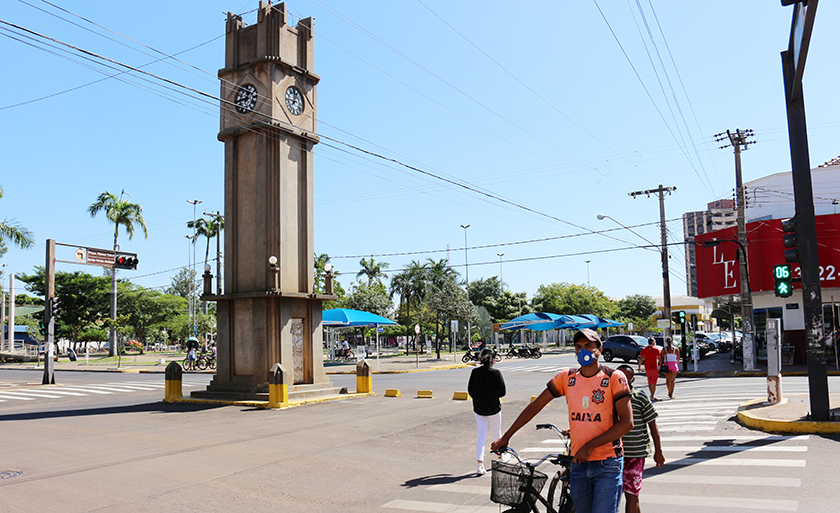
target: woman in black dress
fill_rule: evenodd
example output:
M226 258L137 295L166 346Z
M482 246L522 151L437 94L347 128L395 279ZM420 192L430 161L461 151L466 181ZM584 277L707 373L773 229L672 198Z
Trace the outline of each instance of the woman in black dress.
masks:
M468 386L468 392L473 401L473 408L477 424L476 458L478 465L477 474L482 475L487 472L483 464L484 449L488 428L492 436L491 440L498 440L501 436L501 411L500 398L506 394L505 384L501 372L493 367L494 360L492 350L486 348L481 351L479 358L481 365L473 369Z

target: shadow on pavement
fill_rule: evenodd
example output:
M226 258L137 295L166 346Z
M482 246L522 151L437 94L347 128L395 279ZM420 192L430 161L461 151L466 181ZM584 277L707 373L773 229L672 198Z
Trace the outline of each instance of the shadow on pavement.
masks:
M428 486L440 484L449 484L458 482L465 479L479 478L480 476L473 472L472 473L456 476L449 474L440 474L422 477L406 481L402 486L408 488L412 488L420 486Z
M34 420L57 418L79 417L133 413L187 413L225 407L224 405L214 404L173 403L156 402L152 403L121 406L49 411L33 412L0 415L0 423L7 421Z

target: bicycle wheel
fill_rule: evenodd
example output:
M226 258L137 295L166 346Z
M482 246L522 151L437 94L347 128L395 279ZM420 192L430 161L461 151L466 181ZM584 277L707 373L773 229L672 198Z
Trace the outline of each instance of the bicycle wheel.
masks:
M186 358L185 358L181 365L183 370L186 371L190 370L190 362L188 357Z
M204 370L207 368L208 364L207 359L204 357L199 357L196 362L196 365L199 370Z
M562 475L563 471L558 471L553 477L549 487L548 501L552 509L559 513L574 513L574 506L570 495L568 482L562 479Z
M208 366L210 367L208 368L215 370L216 368L216 359L217 358L213 357L208 360L209 362Z

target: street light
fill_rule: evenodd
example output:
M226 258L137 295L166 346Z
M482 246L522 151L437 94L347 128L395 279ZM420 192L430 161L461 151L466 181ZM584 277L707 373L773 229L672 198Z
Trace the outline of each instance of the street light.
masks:
M590 284L590 268L589 263L590 265L591 260L585 260L585 262L587 265L587 285L589 288Z
M465 225L460 225L464 230L465 243L464 247L465 255L465 262L466 284L467 296L468 302L470 301L469 296L469 276L468 272L469 268L468 259L468 255L467 248L468 250L467 239L467 229L472 225L469 224ZM471 344L471 321L468 317L468 324L467 337L468 349Z
M504 253L498 253L497 256L499 257L500 269L500 286L503 291L504 287L502 271L502 258L504 255Z
M663 319L668 321L665 333L666 337L671 335L671 309L670 286L670 280L668 266L668 253L666 235L663 225L661 248L629 227L625 225L609 215L598 214L596 219L601 220L608 218L629 231L646 241L654 248L660 252L662 269L663 285ZM683 344L685 344L687 338L683 333Z

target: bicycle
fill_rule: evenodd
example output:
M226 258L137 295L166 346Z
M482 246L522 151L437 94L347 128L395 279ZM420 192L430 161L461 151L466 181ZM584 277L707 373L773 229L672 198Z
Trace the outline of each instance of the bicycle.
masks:
M497 460L492 461L491 501L512 507L504 513L520 513L530 511L538 513L537 500L544 505L546 513L574 513L574 507L569 490L570 470L572 459L570 452L570 441L563 432L553 424L538 424L535 429L552 429L559 435L565 446L565 454L547 454L535 463L523 461L515 450L509 447L494 451L498 454L509 453L516 457L517 463L513 464ZM535 469L546 460L561 467L552 478L546 499L540 494L547 480L547 475Z
M214 369L216 368L216 357L211 354L202 354L197 358L196 365L199 370L206 370L207 368Z
M198 360L191 361L189 357L190 356L186 356L181 365L184 371L193 371L197 369L197 362Z

